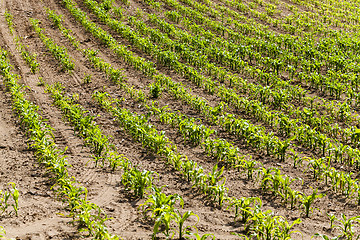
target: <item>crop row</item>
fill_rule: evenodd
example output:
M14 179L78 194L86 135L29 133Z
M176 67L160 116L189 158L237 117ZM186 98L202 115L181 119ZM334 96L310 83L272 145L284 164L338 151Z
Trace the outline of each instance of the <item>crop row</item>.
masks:
M20 51L21 55L28 65L30 65L31 72L34 73L38 71L39 65L36 59L36 55L35 54L31 54L27 49L27 47L22 44L22 38L19 36L15 35L14 30L15 30L13 26L13 17L10 12L6 11L5 12L5 16L8 26L10 32L13 36L18 50Z
M62 66L64 70L66 70L70 71L74 69L75 65L75 64L72 59L69 58L69 55L66 49L62 46L55 44L53 40L45 35L43 32L44 31L43 29L39 27L39 21L35 19L30 19L31 24L35 31L48 49L53 55L57 60L61 61Z

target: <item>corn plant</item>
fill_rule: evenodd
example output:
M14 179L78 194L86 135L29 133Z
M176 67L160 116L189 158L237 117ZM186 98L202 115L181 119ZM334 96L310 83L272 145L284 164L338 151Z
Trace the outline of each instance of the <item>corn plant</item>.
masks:
M336 216L333 214L326 213L326 214L329 218L330 222L330 229L333 229L334 225L334 221L337 220Z
M83 77L83 82L84 84L88 84L92 82L91 81L92 75L88 74L85 74L84 79Z
M17 217L18 215L18 208L19 192L17 188L16 187L15 183L12 182L8 184L11 185L12 188L8 190L0 190L0 211L1 211L0 215L2 215L6 213L10 215L12 211L8 211L8 209L11 205ZM10 197L13 199L12 203L10 203Z
M176 203L179 202L180 206L182 207L184 203L182 197L177 194L167 196L166 194L161 191L163 187L159 188L160 187L153 186L152 189L152 193L144 203L139 206L145 218L149 217L149 216L146 214L150 212L150 217L153 218L153 219L161 215L161 213L167 211L174 212Z
M160 85L155 83L153 83L149 85L149 89L150 93L153 98L159 98L161 94L162 90Z
M7 10L5 10L5 19L7 23L11 34L13 34L14 30L13 23L13 15Z
M247 178L248 180L252 180L253 179L253 175L255 171L256 171L261 167L258 165L262 164L257 161L251 159L247 160L248 159L243 159L241 162L241 164L235 166L235 168L239 168L239 167L243 169L243 171L247 173Z
M301 197L300 200L300 206L304 209L305 213L305 217L309 217L310 216L310 212L313 212L313 208L312 205L315 201L317 199L321 198L325 196L324 194L317 194L318 190L319 189L313 189L312 187L313 193L308 196L307 197L304 193Z
M237 220L240 215L241 217L240 221L245 223L251 217L256 206L262 207L262 202L260 198L254 197L246 198L244 197L239 199L231 198L229 200L229 205L226 209L234 208L235 212L234 219L235 222Z
M139 171L136 167L131 169L130 169L123 174L121 179L122 183L127 191L132 190L135 197L142 199L144 195L148 189L151 189L154 176L151 176L155 173L151 171L145 171L147 170Z
M154 225L152 239L156 239L156 234L160 232L160 227L164 227L164 233L169 239L170 235L176 234L171 230L171 222L177 218L176 211L175 205L178 201L182 208L184 203L182 197L176 194L172 195L167 195L162 192L162 187L160 188L153 186L152 189L152 194L148 196L148 199L144 203L139 206L145 218L149 217L154 220ZM150 216L147 214L150 213Z
M164 231L163 232L166 237L166 239L172 239L175 234L175 232L171 230L171 223L175 218L175 213L173 212L167 211L163 211L165 212L161 212L159 216L155 219L155 222L153 230L152 239L155 240L157 239L156 236L160 231L160 227L164 227Z
M194 216L198 218L197 222L199 222L199 218L198 215L197 215L190 210L191 211L187 211L183 214L181 214L179 210L175 210L176 215L175 216L175 221L178 226L179 239L183 239L187 238L186 235L191 235L191 229L193 229L197 230L196 227L196 223L195 225L191 225L184 227L184 223L189 217Z
M195 237L195 240L207 240L209 238L213 240L215 240L215 238L214 234L206 234L202 235L202 236L197 233L190 233L192 234L190 235Z
M342 213L340 219L337 219L340 223L341 224L336 226L342 231L341 237L342 237L348 240L355 240L360 239L360 236L355 237L354 234L355 234L353 230L353 225L355 222L359 223L360 221L360 217L358 216L353 217L349 218L344 214Z

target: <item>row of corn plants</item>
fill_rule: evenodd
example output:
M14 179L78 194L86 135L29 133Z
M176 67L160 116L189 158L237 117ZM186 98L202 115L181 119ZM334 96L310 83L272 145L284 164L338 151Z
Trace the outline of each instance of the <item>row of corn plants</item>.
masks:
M81 51L84 56L88 60L94 65L94 67L102 71L104 71L108 78L115 83L120 83L124 80L125 76L122 72L122 69L116 69L112 67L112 66L96 56L98 52L89 48L87 49L81 49L80 44L70 29L64 27L63 22L63 16L58 14L53 10L47 9L48 18L52 21L55 26L61 31L62 35L68 39L74 48Z
M13 18L12 14L6 10L5 12L5 16L8 26L10 33L14 36L14 40L16 44L17 48L20 52L22 57L30 67L30 69L32 73L36 73L38 71L39 65L39 64L36 59L36 55L31 53L27 50L27 45L26 47L23 43L22 45L22 39L20 36L16 36L14 32L15 31L14 27Z
M70 58L68 53L66 49L62 46L58 45L50 38L46 36L45 31L45 30L40 27L39 24L39 20L35 19L30 19L32 26L39 37L48 49L56 59L60 61L63 69L69 71L74 70L75 66L75 65L74 61Z
M107 136L103 134L99 127L94 120L94 116L91 115L79 105L73 97L67 97L62 94L64 88L59 82L54 85L46 85L46 91L49 92L54 101L54 104L59 108L60 108L67 120L72 124L74 128L74 132L76 132L79 137L84 138L85 146L89 147L93 155L93 159L95 163L96 168L100 162L101 167L105 167L105 162L107 161L112 171L115 171L117 167L121 165L127 159L118 153L113 145L109 143L111 136Z

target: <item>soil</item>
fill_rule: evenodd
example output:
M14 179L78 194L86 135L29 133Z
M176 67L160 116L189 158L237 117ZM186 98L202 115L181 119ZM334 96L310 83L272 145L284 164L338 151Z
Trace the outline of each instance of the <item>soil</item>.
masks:
M111 136L110 140L121 153L141 169L157 172L156 185L165 186L163 190L168 194L176 193L182 196L185 203L183 212L190 210L197 214L199 218L191 217L188 222L196 226L200 234L213 233L218 240L240 239L231 232L243 233L244 224L233 220L234 213L211 203L204 195L198 192L160 157L155 155L136 142L114 121L113 117L100 108L91 98L92 91L104 89L115 97L124 98L123 106L134 112L145 113L144 107L135 102L115 85L110 82L103 73L96 70L61 34L51 23L47 16L45 6L63 15L64 26L70 29L80 42L80 48L91 48L99 51L99 56L116 68L122 68L127 77L127 82L136 89L143 89L147 93L147 86L152 80L137 71L116 56L82 27L63 6L60 0L0 0L0 47L11 53L11 63L14 67L13 71L21 76L20 82L28 87L28 97L40 107L42 115L54 129L56 143L60 149L64 149L70 165L68 173L89 190L89 200L102 208L110 219L105 222L111 233L117 234L124 239L151 239L153 224L142 216L139 207L144 201L135 199L126 192L121 182L122 171L112 172L105 168L96 167L89 149L84 145L84 141L74 133L73 127L65 119L39 81L42 79L49 84L61 81L68 95L78 94L80 104L92 115L104 134ZM20 192L18 217L13 214L0 217L0 225L6 229L6 237L26 240L59 239L91 239L79 231L76 224L72 222L65 207L52 189L51 179L45 168L37 162L27 137L12 109L10 96L7 92L0 77L0 189L8 189L8 182L14 182ZM246 175L229 168L225 170L226 183L231 197L259 197L262 201L264 210L272 210L275 215L284 216L290 223L300 217L302 222L293 228L303 234L294 232L292 239L309 239L316 233L320 233L335 236L341 233L338 229L329 229L330 223L326 213L333 213L339 217L343 212L349 217L357 216L359 207L341 195L334 192L321 181L314 183L311 173L303 166L294 168L291 160L281 163L276 159L249 147L242 141L214 126L198 113L182 102L173 98L169 93L164 92L159 100L159 106L167 105L175 111L179 110L185 115L199 119L205 125L219 131L217 136L231 141L244 155L248 155L260 162L267 168L276 167L289 176L303 179L294 182L291 187L310 195L312 191L310 187L319 188L319 193L326 193L325 197L316 201L314 211L309 218L304 217L303 211L298 208L292 210L284 206L277 197L261 191L260 182L255 180L247 180ZM217 161L206 155L201 146L193 146L185 142L177 131L153 118L149 121L160 131L164 131L171 141L176 144L180 152L198 163L209 173ZM76 66L72 73L64 72L57 61L46 48L32 28L29 19L39 19L42 27L55 42L66 47ZM32 74L28 66L16 48L14 36L10 34L4 15L6 9L14 16L14 34L22 37L22 41L30 52L37 54L37 59L40 64L39 72ZM220 98L208 94L168 68L158 65L159 71L192 88L192 92L206 99L214 107ZM76 0L80 8L86 12L93 20L110 33L122 44L126 45L139 56L155 62L153 58L130 44L97 20L83 5L81 0ZM147 12L155 11L142 1L130 0L130 6L125 6L119 1L115 1L118 6L122 6L128 14L135 14L137 6ZM300 146L297 151L306 156L311 156L313 152ZM248 118L254 124L262 124L242 113L229 109L243 118ZM83 77L91 74L91 83L83 84ZM358 226L353 229L359 235ZM165 238L159 234L159 239Z

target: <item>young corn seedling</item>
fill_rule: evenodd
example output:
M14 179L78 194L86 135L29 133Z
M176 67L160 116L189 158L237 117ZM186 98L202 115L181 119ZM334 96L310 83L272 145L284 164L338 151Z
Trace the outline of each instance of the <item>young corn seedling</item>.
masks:
M316 199L321 198L325 196L324 194L317 194L318 190L319 189L313 189L313 193L312 194L308 196L304 195L301 196L300 201L300 206L304 209L305 213L305 217L309 217L310 216L310 212L314 212L313 211L312 205Z
M302 194L300 191L294 190L290 188L288 188L288 192L290 200L290 209L293 209L297 203L300 198L301 198Z
M137 170L135 166L134 168L130 169L124 173L121 180L127 191L132 190L134 194L134 196L141 199L143 198L146 191L152 187L153 177L154 172L145 170L141 171Z
M252 215L256 205L257 206L261 207L263 202L259 199L261 198L254 197L246 198L244 197L239 199L231 198L229 200L229 205L227 208L228 211L231 207L235 208L235 212L234 219L235 222L240 215L241 215L241 222L247 222L247 221Z
M216 163L213 168L211 172L208 175L208 182L209 186L214 186L221 181L224 180L225 183L225 177L221 175L223 175L224 167L222 167L218 172L218 166Z
M281 178L281 187L279 190L280 197L281 197L285 207L288 202L290 198L290 202L293 202L292 196L295 191L296 190L292 190L290 186L292 182L293 182L298 179L297 178L295 179L290 178L289 176L285 176L284 178Z
M329 218L330 222L330 229L333 229L334 227L334 221L337 220L336 216L333 214L326 213L326 214Z
M183 200L180 196L176 194L172 195L167 195L162 192L162 187L160 188L153 186L152 188L153 192L145 202L138 207L143 210L141 211L146 219L148 217L147 213L150 212L150 216L154 221L154 225L152 239L156 239L156 235L160 232L161 226L164 230L163 232L168 239L174 237L175 232L171 230L171 222L179 217L175 211L175 205L179 200L181 208L182 208L184 204Z
M8 27L10 31L10 32L12 35L14 30L13 23L13 16L9 11L5 10L5 19L8 25Z
M68 208L72 213L74 208L80 203L77 202L82 196L86 201L87 197L87 193L88 195L87 189L83 187L79 187L74 184L76 184L75 179L71 178L63 177L56 180L59 185L59 187L55 190L59 196L57 197L63 201L68 203ZM75 214L71 213L70 216L74 215ZM52 189L55 188L55 184L52 188Z
M124 171L128 171L128 168L125 169L124 164L126 163L131 164L131 162L129 161L122 155L112 151L113 152L109 152L108 158L109 164L110 167L113 172L115 171L117 167L122 166L122 167Z
M0 215L3 215L5 212L6 214L9 207L10 206L12 206L17 217L18 215L18 206L19 192L17 188L16 187L15 183L11 182L8 184L12 186L13 187L9 190L0 190L0 208L1 212ZM13 203L10 204L9 199L10 201L10 196L13 200ZM11 211L7 213L10 215L11 213Z
M336 226L341 229L342 232L341 237L343 237L347 240L355 240L360 239L360 235L356 237L355 236L354 237L355 233L353 230L353 225L355 222L359 223L360 221L360 216L357 216L349 218L344 214L342 213L340 219L336 219L342 224Z
M320 159L311 159L308 164L308 169L313 172L313 177L315 181L319 179L321 179L324 174L324 168L326 167L324 163L322 158L318 158Z
M168 211L169 212L174 212L175 210L175 205L178 201L181 207L185 204L182 198L182 197L177 194L171 195L167 195L161 191L163 187L159 188L153 185L152 190L153 192L144 203L139 206L139 209L141 209L144 216L146 218L148 217L147 213L149 212L151 213L150 218L154 219L158 217L164 212Z
M166 239L172 239L175 234L175 232L173 231L171 231L171 223L176 217L175 218L176 214L174 211L163 211L155 220L155 222L153 230L152 239L155 240L157 239L156 236L161 230L159 229L163 226L164 230L163 232L166 237Z
M202 236L197 233L190 233L192 234L190 235L195 237L195 240L208 240L209 237L210 239L215 240L215 236L212 234L206 234L202 235Z
M257 165L260 165L261 163L255 160L249 159L250 160L244 159L242 159L241 163L239 165L235 165L235 168L242 168L244 173L245 171L247 174L247 178L248 180L252 180L253 179L253 175L255 171L256 171L261 167Z
M213 200L213 201L218 203L219 207L222 207L224 202L227 198L227 193L229 189L226 187L225 186L225 182L220 185L212 186L211 185L209 189L211 196L212 194Z
M290 224L291 223L287 222L285 218L281 217L279 217L277 221L277 223L279 227L279 229L281 229L276 235L277 238L275 239L282 239L286 240L287 239L291 239L291 235L294 233L299 233L303 234L300 231L296 230L290 230L297 224L299 224L303 221L299 218L297 219Z
M153 83L149 85L149 90L152 97L156 99L157 98L159 98L162 92L162 88L160 84L156 83Z
M102 134L102 132L97 128L91 128L89 129L88 130L87 136L85 139L85 144L86 146L90 146L92 151L94 154L95 167L99 163L97 162L101 161L103 167L104 163L107 156L106 156L109 149L109 143L108 145L109 140L108 136ZM82 122L87 119L83 118Z
M13 199L14 203L12 205L15 212L16 216L18 216L18 207L19 193L18 189L16 187L15 183L12 182L8 184L12 186L12 189L9 191L11 191L11 195Z
M250 236L257 237L257 239L262 240L267 240L276 239L275 236L280 230L279 229L277 221L279 217L278 216L274 216L269 212L271 211L262 212L259 208L255 208L255 209L254 213L252 217L248 219L247 223L248 223L245 229L246 232L250 234Z
M197 230L196 225L198 224L196 223L195 225L191 226L191 225L184 227L184 224L187 219L192 216L198 217L197 218L197 222L199 222L199 216L194 213L191 211L187 211L183 214L181 214L179 210L176 209L175 212L175 219L174 219L178 226L179 239L183 239L187 238L186 235L191 235L191 229L193 229Z
M39 77L39 83L38 81L37 86L45 86L46 83L45 82L43 78L41 77Z
M92 75L90 74L85 74L84 79L83 77L83 82L84 84L88 84L92 82L91 81Z
M293 161L293 167L296 168L298 167L296 166L301 166L303 165L303 161L304 159L300 156L299 155L303 153L301 152L302 153L295 152L295 150L294 149L290 149L290 150L292 153L291 157Z

